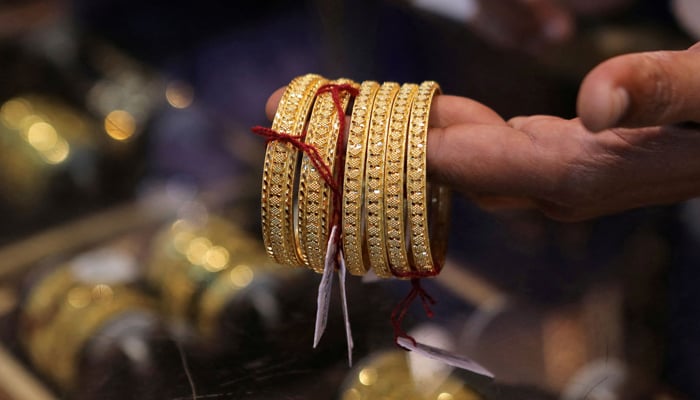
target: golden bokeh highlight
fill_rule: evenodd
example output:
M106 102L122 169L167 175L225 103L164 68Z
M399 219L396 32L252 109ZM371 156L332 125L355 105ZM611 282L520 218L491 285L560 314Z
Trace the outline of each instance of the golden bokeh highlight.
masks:
M91 293L92 299L95 300L104 301L102 302L111 301L114 297L114 292L112 288L108 285L104 284L97 284L92 288Z
M52 164L57 164L61 163L67 159L70 154L70 147L67 141L62 138L59 138L54 146L50 149L41 153L42 157L47 163Z
M15 98L5 102L0 109L0 120L8 127L12 129L20 129L22 124L22 120L31 114L32 114L32 108L28 101L22 98Z
M342 400L367 400L384 399L421 400L481 400L481 396L470 388L466 383L456 376L450 376L445 379L435 383L435 387L426 387L416 380L407 361L405 352L398 350L394 350L375 354L358 365L348 377L344 385Z
M244 264L240 264L233 268L230 272L230 279L233 284L239 288L243 288L249 285L253 280L254 276L254 272L249 266Z
M104 128L107 134L112 138L119 141L125 141L132 137L136 132L136 121L132 114L123 110L113 110L104 118Z
M173 246L178 252L182 254L186 254L189 245L191 241L195 238L194 234L188 231L182 231L176 233L173 237Z
M366 386L370 386L376 383L378 376L378 371L374 368L365 368L360 371L358 378L361 383Z
M90 303L92 299L92 294L90 289L82 286L78 286L71 289L68 293L66 297L68 304L74 308L81 309L87 307Z
M227 266L229 259L229 252L224 247L218 246L213 246L209 248L204 257L203 267L211 272L217 272L223 269Z
M173 81L168 84L165 91L165 96L168 103L174 108L183 109L188 107L192 104L194 97L194 91L191 85L180 81Z
M212 244L210 240L204 237L196 237L190 241L187 247L185 254L189 262L196 265L200 265L204 264L204 259Z
M48 164L59 164L66 160L70 154L70 146L68 142L59 132L47 117L37 114L34 110L31 103L26 99L18 97L8 100L0 106L0 121L8 128L17 132L39 155L41 160Z
M27 141L36 149L41 152L45 152L50 150L56 145L59 140L58 135L54 127L46 122L40 121L42 122L36 122L31 125L27 131Z

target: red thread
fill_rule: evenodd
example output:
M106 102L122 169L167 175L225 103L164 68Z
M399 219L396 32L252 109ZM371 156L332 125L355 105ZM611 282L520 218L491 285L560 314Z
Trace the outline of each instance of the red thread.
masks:
M402 324L412 302L418 297L420 297L422 305L426 314L429 318L433 318L434 314L431 308L436 302L421 285L419 278L411 278L412 289L406 296L393 310L391 316L391 321L394 331L394 341L396 342L399 337L405 338L411 341L415 345L416 342L414 338L407 334L402 328Z
M302 142L306 135L305 131L302 135L292 135L285 133L276 131L270 128L259 126L252 127L252 132L265 138L267 142L276 141L290 144L308 156L311 162L318 171L323 180L330 186L333 191L337 190L337 184L333 179L333 175L328 166L324 161L318 150L315 146Z
M300 151L307 155L323 180L331 188L334 207L331 225L339 225L342 200L341 193L343 179L345 152L345 111L341 99L341 93L345 92L353 96L357 96L359 90L351 84L324 84L317 91L316 96L326 93L330 93L337 112L339 127L335 152L336 168L333 172L314 145L305 143L306 131L299 135L292 135L282 132L278 132L270 128L256 126L252 128L252 132L263 137L268 141L278 141L290 144ZM341 235L337 235L339 242Z
M345 113L340 96L341 92L346 92L355 97L359 94L359 90L354 86L350 84L327 84L322 86L318 89L317 94L330 93L337 112L339 127L335 155L337 168L334 177L337 189L333 194L334 212L333 210L332 225L340 225L340 214L342 205L341 186L344 180L345 148L345 130L346 122ZM339 241L342 234L342 230L340 235L337 236Z

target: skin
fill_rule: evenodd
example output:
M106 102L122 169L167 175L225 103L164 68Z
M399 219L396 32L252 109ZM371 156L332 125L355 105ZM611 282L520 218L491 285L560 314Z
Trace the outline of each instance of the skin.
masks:
M468 98L444 95L435 98L431 112L428 151L428 168L432 178L448 183L486 209L536 208L553 219L564 221L578 221L639 207L673 203L700 196L700 42L686 51L665 51L625 55L603 62L587 75L580 88L577 105L579 117L571 120L545 115L517 117L506 121L490 108ZM268 116L273 117L282 92L281 88L269 98L266 109Z

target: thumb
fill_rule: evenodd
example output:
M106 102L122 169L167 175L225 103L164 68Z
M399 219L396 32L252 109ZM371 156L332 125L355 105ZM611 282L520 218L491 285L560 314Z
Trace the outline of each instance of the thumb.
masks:
M700 122L700 42L686 51L664 51L630 54L616 57L602 63L587 75L580 88L578 99L578 113L584 125L591 131L599 131L614 127L635 127L660 125L691 121Z

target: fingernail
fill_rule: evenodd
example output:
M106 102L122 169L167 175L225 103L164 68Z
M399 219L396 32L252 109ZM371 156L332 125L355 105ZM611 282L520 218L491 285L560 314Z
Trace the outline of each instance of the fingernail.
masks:
M618 125L626 114L629 104L629 93L623 88L619 87L610 92L609 109L604 129L614 127Z
M625 89L620 87L613 89L600 87L594 94L590 100L589 112L585 115L581 115L587 128L593 132L597 132L617 126L622 120L627 112L629 105L629 94Z

